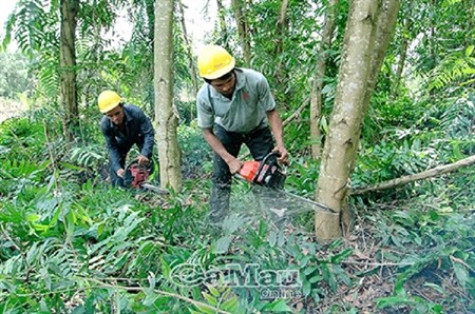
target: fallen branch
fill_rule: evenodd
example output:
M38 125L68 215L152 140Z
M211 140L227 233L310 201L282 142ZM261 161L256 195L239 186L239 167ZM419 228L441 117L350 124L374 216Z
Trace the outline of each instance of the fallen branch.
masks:
M350 195L357 195L375 191L380 190L392 188L406 184L415 181L429 178L441 175L450 172L457 170L460 168L469 166L475 163L475 155L471 156L451 164L438 166L432 169L427 170L416 174L405 176L399 178L376 184L371 186L353 189L350 191Z

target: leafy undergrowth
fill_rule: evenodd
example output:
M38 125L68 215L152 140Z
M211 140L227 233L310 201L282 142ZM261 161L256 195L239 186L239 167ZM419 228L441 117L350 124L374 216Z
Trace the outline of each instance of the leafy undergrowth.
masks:
M474 190L466 187L475 181L473 169L461 170L455 174L382 194L353 199L351 205L355 213L355 229L344 238L325 245L317 243L312 230L313 218L309 210L284 211L274 208L263 198L256 199L246 184L233 184L232 214L222 222L222 230L211 224L207 217L210 180L202 174L187 179L182 192L164 197L145 192L110 188L96 169L105 159L99 143L91 140L87 146L70 147L55 138L60 138L40 122L25 119L2 124L0 130L0 177L2 181L0 213L0 312L70 312L181 313L186 312L209 313L286 312L317 313L467 313L475 311L475 237ZM311 178L316 172L313 166L296 165L305 177L300 180L289 180L289 189L304 195L312 191ZM199 152L197 132L187 130L185 144ZM191 167L184 170L196 173Z

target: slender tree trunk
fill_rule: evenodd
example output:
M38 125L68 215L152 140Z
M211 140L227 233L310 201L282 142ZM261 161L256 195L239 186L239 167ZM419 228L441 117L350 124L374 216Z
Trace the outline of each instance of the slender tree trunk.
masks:
M322 240L326 240L342 236L340 218L347 224L349 219L346 197L348 193L350 176L353 170L360 136L363 118L369 105L369 100L374 89L379 71L394 27L395 19L389 18L392 14L397 15L400 0L384 0L380 8L378 0L356 0L351 3L350 13L343 46L342 61L339 72L339 80L335 102L330 122L330 130L325 143L317 188L317 200L339 213L346 212L341 218L317 212L315 216L315 225L317 237ZM390 7L396 12L386 12Z
M364 108L363 115L365 115L369 107L371 98L377 82L378 78L388 47L394 36L394 33L401 0L382 0L378 23L376 30L375 37L374 52L371 58L371 63L370 74L368 78L367 87L364 100ZM358 137L361 132L361 126L358 130Z
M287 12L289 1L287 0L283 0L280 8L279 17L277 21L276 30L276 41L275 45L274 54L275 58L279 61L275 70L275 83L278 88L279 86L283 87L286 85L287 77L287 73L283 69L284 61L281 55L284 50L284 38L286 37L288 24L287 16Z
M245 18L247 16L243 12L245 9L246 4L241 0L231 0L232 7L234 12L235 18L237 25L238 34L240 39L244 54L244 59L246 64L250 64L251 53L250 38L249 39L248 25Z
M148 30L147 39L148 39L147 46L147 51L151 51L149 55L153 54L154 45L155 29L155 0L145 0L145 7L147 15ZM146 77L151 79L146 81L145 86L147 98L152 99L154 98L154 94L153 90L154 90L153 78L155 69L154 68L154 62L150 62L153 60L150 60L146 69ZM155 104L151 103L149 106L150 110L154 113Z
M76 16L79 8L77 0L60 0L61 19L60 30L60 70L61 92L61 103L65 113L64 122L64 135L68 140L72 140L79 127L79 116L77 100L76 73L75 31L76 29Z
M157 125L157 143L159 154L161 187L165 189L168 185L178 192L181 188L182 178L180 164L180 153L177 138L177 117L174 112L173 107L173 78L172 74L173 56L173 37L172 33L173 17L173 0L157 0L155 8L155 27L154 50L154 66L155 70L154 75L155 99L155 118Z
M229 33L227 29L225 18L225 8L222 3L222 0L216 0L218 10L218 14L220 29L222 40L222 44L227 51L231 51L231 49L229 45Z
M286 18L289 1L287 0L283 0L281 5L279 17L277 23L277 40L275 48L275 54L277 58L283 51L283 39L286 35L287 25L287 18Z
M192 82L193 89L193 93L195 96L198 92L199 88L197 78L196 68L194 64L193 63L193 55L185 21L184 9L183 5L182 0L178 0L179 8L181 17L180 18L183 33L183 37L185 45L185 47L189 62L189 69ZM193 119L193 117L190 118Z
M336 10L339 0L329 0L328 7L325 17L321 43L317 53L317 62L314 82L312 83L310 113L310 126L311 130L310 132L312 147L312 157L316 159L320 158L321 152L321 145L322 135L320 129L320 122L322 115L323 99L322 92L328 54L331 44L335 27L335 22Z
M396 74L395 83L391 94L391 98L395 100L399 93L399 88L402 78L402 74L404 69L407 53L409 39L405 36L402 41L401 43L400 52L400 56L397 67Z

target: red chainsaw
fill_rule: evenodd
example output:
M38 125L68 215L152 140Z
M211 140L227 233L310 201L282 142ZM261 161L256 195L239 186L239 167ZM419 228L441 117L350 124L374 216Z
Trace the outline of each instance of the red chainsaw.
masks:
M298 195L285 191L284 186L287 175L287 171L278 161L277 157L281 156L276 152L271 152L260 161L244 161L242 166L239 172L235 174L236 177L247 182L275 190L277 194L280 194L282 199L291 199L294 203L299 202L303 202L308 205L309 205L315 210L321 210L328 211L335 214L335 211L329 207L323 204L310 200Z
M159 194L168 194L168 191L148 183L150 176L153 172L154 168L154 164L151 159L147 164L140 165L137 159L133 159L126 168L124 178L124 182L125 186L137 189L147 189L151 191L155 192Z

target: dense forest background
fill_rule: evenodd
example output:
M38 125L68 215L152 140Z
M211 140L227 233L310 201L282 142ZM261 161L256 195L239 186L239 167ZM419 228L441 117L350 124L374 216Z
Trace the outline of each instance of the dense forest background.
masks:
M473 163L475 152L475 0L355 1L267 0L211 0L219 9L211 32L194 39L184 20L188 11L186 1L158 0L20 0L5 25L0 56L0 179L0 312L142 313L252 313L283 312L316 313L475 313L475 173ZM268 79L285 124L285 141L292 158L285 189L308 199L322 200L322 174L332 162L328 145L339 130L333 120L346 95L344 84L356 47L351 48L351 30L371 42L356 60L366 60L371 69L358 101L355 155L339 167L349 166L342 200L342 235L322 242L314 212L303 208L278 218L255 201L247 183L233 183L232 216L225 220L223 230L212 229L207 221L212 153L196 124L195 94L202 82L196 75L197 47L210 42L225 46L237 59L238 65L262 71ZM112 188L107 181L107 154L99 126L100 115L96 103L97 96L103 89L115 89L124 99L143 108L159 129L163 114L173 114L177 123L164 129L175 136L180 149L178 180L163 177L159 165L151 181L171 189L168 197L143 191ZM387 47L355 22L356 8L380 9L396 6L393 25L386 25L383 34ZM117 20L125 13L133 35L128 42L117 42ZM156 88L153 82L161 72L170 74L169 93ZM356 21L377 25L375 14ZM413 180L415 175L436 169L420 180ZM380 64L370 62L379 58L370 52L381 51ZM205 9L193 13L206 17L210 12ZM391 179L410 178L398 185ZM172 51L162 61L158 53ZM437 168L453 165L445 174ZM390 181L384 190L378 184ZM160 164L169 163L160 156Z

